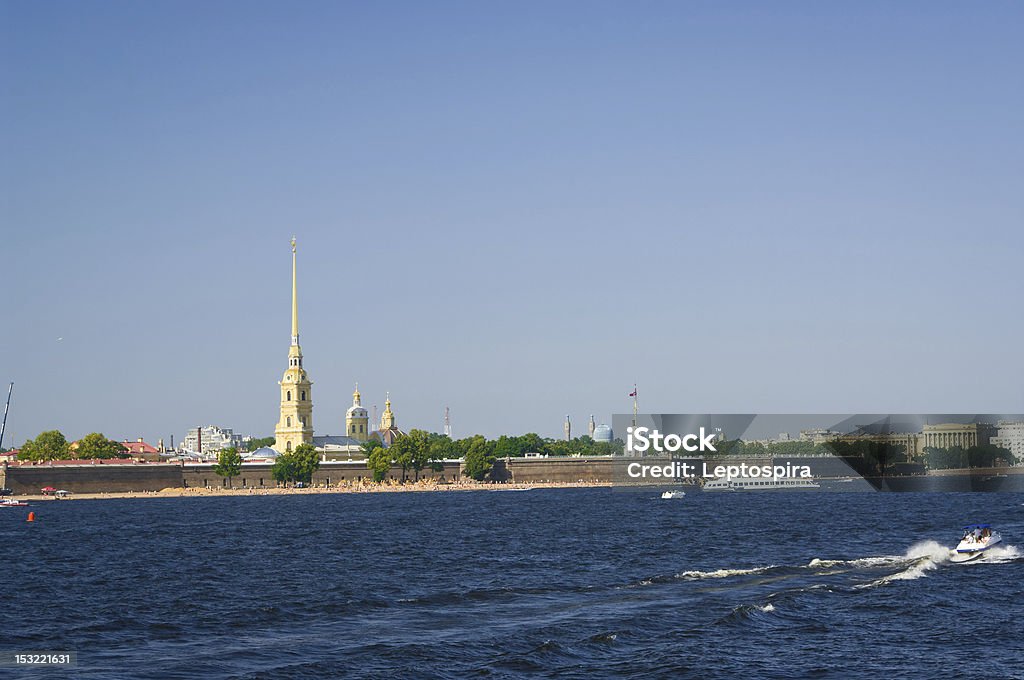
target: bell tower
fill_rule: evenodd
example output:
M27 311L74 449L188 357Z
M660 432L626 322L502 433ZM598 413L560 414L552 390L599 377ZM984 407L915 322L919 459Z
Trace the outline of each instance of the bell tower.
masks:
M389 391L386 395L385 406L384 412L381 418L380 431L386 431L395 428L395 416L392 410L389 394Z
M361 441L367 441L369 437L369 420L367 410L361 406L361 398L357 382L353 396L353 403L346 413L346 435L351 438Z
M312 442L313 432L312 418L311 383L303 366L303 358L299 341L297 303L296 268L296 241L294 236L291 241L292 251L292 317L291 340L288 355L288 366L280 383L281 394L280 409L280 418L275 429L275 450L281 453L293 451L300 444Z

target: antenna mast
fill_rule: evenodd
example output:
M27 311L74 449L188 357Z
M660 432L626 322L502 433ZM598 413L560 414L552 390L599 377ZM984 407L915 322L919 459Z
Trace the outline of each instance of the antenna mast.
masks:
M450 413L449 408L447 405L445 408L444 423L444 433L447 437L452 438L452 432L450 420Z
M0 450L2 450L2 445L3 437L6 427L6 423L11 397L13 390L14 382L12 381L9 387L9 392L5 407L2 425L0 425Z

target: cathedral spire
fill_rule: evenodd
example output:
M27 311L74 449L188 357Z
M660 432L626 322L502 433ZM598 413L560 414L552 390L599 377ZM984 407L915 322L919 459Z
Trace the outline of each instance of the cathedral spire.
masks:
M297 300L297 287L296 264L296 240L294 236L291 240L292 254L292 318L291 343L294 347L299 345L298 321Z
M303 356L299 344L297 302L296 241L294 236L291 241L292 253L292 334L288 355L288 366L279 385L281 393L280 406L280 418L275 429L275 449L281 453L293 451L298 445L311 443L313 438L311 382L303 366Z

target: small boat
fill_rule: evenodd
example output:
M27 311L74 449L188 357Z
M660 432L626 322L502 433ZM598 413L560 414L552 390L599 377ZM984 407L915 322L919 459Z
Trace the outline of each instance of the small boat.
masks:
M685 492L681 490L671 490L665 491L661 494L661 499L681 499L685 497Z
M963 527L964 534L955 550L957 561L966 561L979 557L987 550L993 547L1002 541L1000 534L987 524L973 524Z
M29 504L26 502L14 499L8 498L2 498L0 501L0 507L27 507Z

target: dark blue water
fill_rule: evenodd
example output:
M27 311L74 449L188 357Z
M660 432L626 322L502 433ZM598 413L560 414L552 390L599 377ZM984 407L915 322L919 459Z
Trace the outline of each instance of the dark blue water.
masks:
M691 493L682 501L662 501L653 494L577 489L554 490L87 501L36 503L37 521L28 525L20 509L0 512L0 544L4 559L2 650L75 650L79 664L72 669L0 669L8 677L154 678L481 677L887 677L1024 677L1024 550L1024 496L1019 494ZM945 558L963 523L988 520L1002 531L1007 547L981 563L952 564Z

